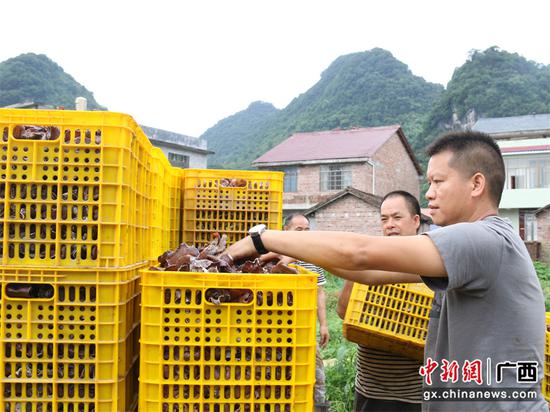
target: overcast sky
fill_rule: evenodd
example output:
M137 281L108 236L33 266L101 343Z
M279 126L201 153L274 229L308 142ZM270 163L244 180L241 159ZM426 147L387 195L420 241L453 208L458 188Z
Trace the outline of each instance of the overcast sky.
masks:
M319 80L321 74L338 56L380 47L389 51L415 74L429 81L446 85L455 69L466 61L470 49L483 50L494 45L540 63L550 64L550 0L463 0L457 1L365 0L347 1L299 0L255 1L229 0L83 1L14 1L2 3L0 62L27 52L45 54L94 94L96 100L110 110L131 114L139 123L197 137L218 121L245 108L253 101L260 100L273 103L277 108L284 108L292 99L305 92Z

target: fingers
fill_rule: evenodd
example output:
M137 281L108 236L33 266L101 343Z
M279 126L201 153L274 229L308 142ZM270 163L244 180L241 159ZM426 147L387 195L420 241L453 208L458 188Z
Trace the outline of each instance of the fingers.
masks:
M324 348L328 344L330 336L328 330L328 329L321 331L320 340L319 345L320 343L321 348Z

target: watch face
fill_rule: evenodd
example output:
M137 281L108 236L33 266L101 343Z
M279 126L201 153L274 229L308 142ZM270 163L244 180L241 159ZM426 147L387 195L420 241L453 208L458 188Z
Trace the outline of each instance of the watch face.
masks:
M266 225L264 224L259 224L249 229L249 234L252 233L263 233L266 229Z

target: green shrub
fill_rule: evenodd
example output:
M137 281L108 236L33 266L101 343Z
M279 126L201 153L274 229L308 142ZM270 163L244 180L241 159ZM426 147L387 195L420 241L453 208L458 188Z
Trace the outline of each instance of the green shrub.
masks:
M352 411L354 398L354 385L356 366L356 346L350 344L350 346L343 346L338 349L336 356L336 362L325 370L327 385L327 396L330 403L330 408L331 412L348 412Z
M550 265L539 261L535 261L534 266L538 277L542 287L545 298L546 311L550 311Z
M325 288L327 299L326 303L327 321L330 335L330 339L327 347L323 349L321 353L324 360L329 360L330 366L325 367L327 397L331 406L331 412L347 412L352 411L353 406L354 392L356 345L346 340L343 335L342 328L342 321L337 315L336 310L339 293L344 283L342 279L326 272L327 281Z

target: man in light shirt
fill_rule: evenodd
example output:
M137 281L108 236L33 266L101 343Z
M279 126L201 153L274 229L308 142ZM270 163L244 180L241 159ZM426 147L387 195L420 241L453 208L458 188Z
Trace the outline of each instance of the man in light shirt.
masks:
M357 358L357 373L355 381L355 393L354 412L396 411L411 412L420 412L422 400L422 378L418 372L423 363L398 355L358 345ZM416 235L419 229L421 220L420 206L417 199L411 194L405 191L394 191L389 193L384 197L380 206L381 225L384 236L411 236ZM346 281L339 298L337 309L338 315L344 319L354 282Z

